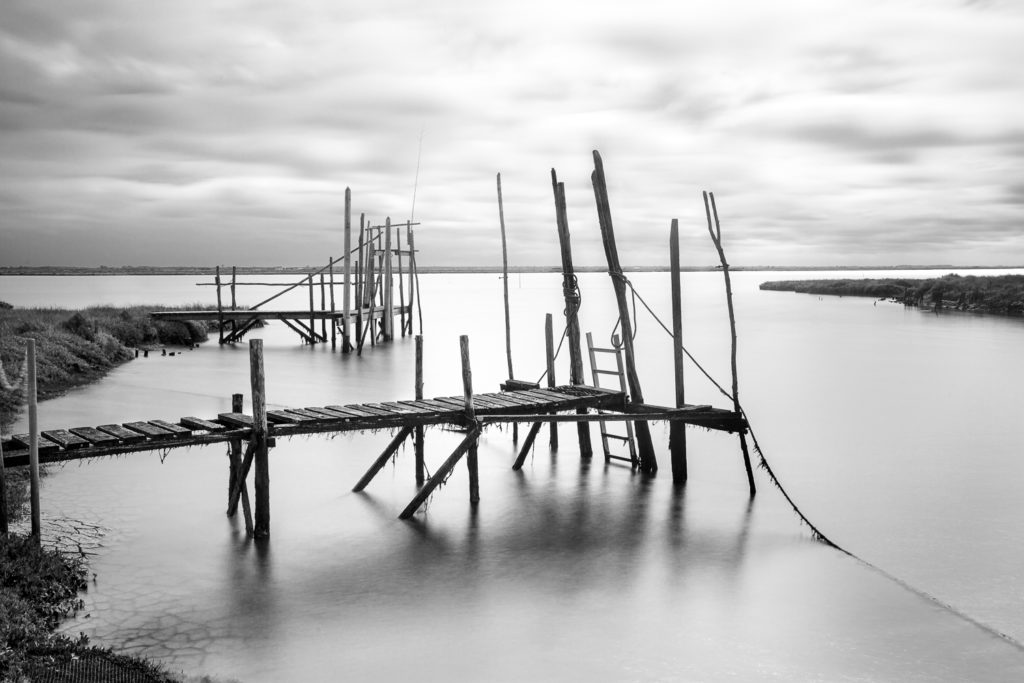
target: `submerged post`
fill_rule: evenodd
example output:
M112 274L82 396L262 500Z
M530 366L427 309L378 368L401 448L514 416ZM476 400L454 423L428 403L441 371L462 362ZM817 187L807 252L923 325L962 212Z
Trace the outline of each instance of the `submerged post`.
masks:
M351 191L349 187L345 189L344 230L343 244L344 252L343 275L343 298L342 351L347 353L352 350L349 333L349 319L351 311L351 277L352 249L351 245L352 239L351 212Z
M558 182L556 173L553 168L551 172L556 212L556 219L561 255L563 275L563 292L566 306L565 310L570 359L570 382L574 385L584 384L583 363L580 345L580 332L577 314L581 303L581 299L573 264L564 188L564 184ZM581 458L588 459L592 457L592 448L589 425L581 420L577 425L580 452ZM581 414L587 411L578 407L576 413Z
M36 340L29 338L27 342L27 395L30 441L29 461L30 465L30 495L31 517L31 534L37 544L41 541L41 525L39 467L39 443L37 385L36 350Z
M673 328L673 351L675 386L675 407L679 408L685 405L681 300L680 250L679 241L678 220L673 218L671 222L669 243L670 258ZM672 421L670 425L669 445L671 458L673 483L685 484L688 474L685 423Z
M554 360L553 319L552 313L547 313L545 317L545 340L546 358L547 384L548 388L552 388L556 386ZM549 443L551 450L557 450L558 446L558 438L557 423L551 421Z
M598 151L593 150L595 169L592 175L592 183L594 188L600 226L609 270L617 300L625 354L627 380L631 396L631 401L642 404L644 400L636 369L632 337L633 333L629 312L629 304L626 294L625 280L618 257L602 160ZM657 471L657 463L649 427L646 421L639 420L635 422L641 471L652 473Z
M473 399L472 376L469 354L469 340L467 335L460 335L460 341L461 363L465 402L465 415L468 428L473 431L476 427L476 419ZM476 504L479 500L479 486L477 441L475 437L470 444L467 456L467 463L469 474L469 480L470 502Z
M421 487L425 479L424 446L424 429L423 425L416 425L414 433L415 468L416 484ZM415 401L423 400L423 338L420 334L415 336Z
M738 413L742 412L738 394L737 349L737 336L729 270L721 240L721 231L714 197L713 193L704 192L703 196L709 233L719 255L725 283L728 312L730 321L731 343L732 394L734 411ZM754 496L757 492L745 436L745 431L741 431L739 435L750 495ZM712 224L712 214L714 218L714 228Z
M267 538L270 533L270 482L268 448L268 430L265 388L265 372L262 339L251 339L250 344L250 366L253 418L253 426L252 435L254 451L255 479L254 483L255 493L255 515L254 538Z

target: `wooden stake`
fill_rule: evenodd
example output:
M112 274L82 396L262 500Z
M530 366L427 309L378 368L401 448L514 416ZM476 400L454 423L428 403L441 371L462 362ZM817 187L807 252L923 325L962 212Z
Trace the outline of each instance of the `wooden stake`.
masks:
M409 307L408 326L410 336L413 332L413 312L416 293L415 292L415 258L414 235L410 222L407 222L407 241L409 252L409 274L408 278L409 298Z
M367 471L352 490L355 492L359 492L363 491L376 475L396 452L401 445L413 430L413 426L406 426L399 430L382 453L371 465Z
M267 437L268 432L263 347L263 339L251 339L250 344L250 367L252 391L254 461L255 465L255 515L254 538L267 538L270 533L270 480Z
M309 287L309 309L310 317L309 321L310 339L310 343L311 345L316 343L316 331L314 313L315 308L314 301L314 278L312 274L308 277Z
M458 461L475 443L480 433L480 427L474 423L465 437L452 453L414 497L398 517L402 519L409 519L436 488L444 481L454 468Z
M602 160L598 151L593 150L595 169L592 175L592 183L594 188L599 220L606 257L617 300L625 354L627 380L631 396L631 401L640 403L644 401L635 365L632 324L630 319L625 280L618 257ZM644 421L635 422L641 471L652 473L657 471L657 462L648 423Z
M669 243L670 258L673 328L673 353L675 376L675 406L679 408L685 405L681 300L680 248L679 241L678 220L673 218L671 222ZM669 443L672 467L673 482L677 484L686 484L688 472L685 424L678 422L671 422Z
M508 270L508 261L505 224L503 210L503 204L501 182L501 174L497 173L497 188L500 228L502 251L503 283L505 325L506 351L508 371L508 379L514 379L511 345L511 331L509 301Z
M365 281L364 277L366 265L366 257L365 253L366 247L364 239L365 235L365 214L361 214L360 219L359 244L359 266L356 270L357 274L357 278L355 298L355 307L357 314L355 321L355 341L352 345L354 349L362 337L363 321L363 310L365 306Z
M232 517L236 514L239 497L242 504L245 527L247 536L252 536L254 530L250 503L247 486L244 479L240 479L240 473L242 465L242 443L240 439L230 441L229 448L229 474L228 505L227 516ZM239 413L243 412L243 394L237 393L232 395L232 412ZM232 498L233 494L236 489L240 492L240 496Z
M422 486L425 478L424 443L425 428L421 425L417 425L415 429L414 438L416 480L417 486ZM415 400L423 400L423 338L421 334L415 336Z
M353 349L350 339L349 330L349 319L351 311L351 280L352 248L351 244L352 238L351 213L351 189L346 187L345 195L344 231L343 298L342 351L347 353ZM360 241L360 249L363 247Z
M531 426L524 441L524 443L513 465L512 469L515 471L521 470L527 456L533 445L535 439L543 423L539 422L534 422ZM556 423L550 423L553 425Z
M580 306L577 283L573 265L564 188L564 184L558 182L556 173L553 168L551 172L556 212L556 220L560 245L563 275L563 292L566 304L565 310L570 359L570 384L579 385L584 384L583 363L580 345L580 332L577 314ZM577 425L578 438L581 458L588 459L592 457L592 446L589 425L582 422ZM586 409L578 408L576 413L583 413Z
M404 291L404 280L403 265L401 245L401 229L399 226L396 230L396 250L398 266L398 276L397 280L398 284L399 300L400 328L402 338L406 337L406 313Z
M236 292L237 276L237 267L232 265L232 277L230 289L231 295L231 310L237 310ZM231 324L231 330L232 328L231 337L234 338L237 334L237 326L238 324L236 320L232 319Z
M326 310L326 293L325 278L323 273L320 273L319 279L320 289L320 310L322 311ZM321 334L322 340L325 344L327 340L327 322L326 318L321 318Z
M384 260L382 275L383 279L384 309L384 317L382 325L383 339L387 341L393 339L393 324L394 320L393 305L393 279L392 236L390 217L385 219L385 231L383 256Z
M331 340L332 350L337 348L337 321L336 312L335 291L334 260L332 257L329 262L329 285L330 299L331 321ZM344 333L343 335L343 349L344 347Z
M220 270L220 266L218 265L215 272L215 282L217 297L218 323L219 325L219 344L224 345L224 324L222 300Z
M29 455L30 473L31 534L37 544L41 542L41 524L39 466L39 443L37 381L36 352L36 340L29 338L27 342L27 395L30 441L30 451Z
M470 364L468 335L460 335L460 341L461 363L465 402L465 415L467 423L473 429L476 424L475 411L473 401L472 376ZM474 504L479 501L479 480L477 454L477 442L475 438L469 446L467 461L469 476L470 503Z
M547 313L545 319L545 339L547 379L547 387L552 388L556 386L555 373L555 355L553 335L553 314ZM550 430L549 445L552 450L557 450L558 446L558 437L557 424L553 422L550 425Z
M729 270L721 240L721 230L713 193L704 192L703 194L709 233L719 255L725 282L728 312L730 321L731 345L732 394L735 412L740 413L741 409L738 393L737 348L737 336ZM739 435L743 458L748 481L749 492L752 497L756 494L756 485L754 480L750 457L745 438L745 431L741 431ZM714 218L714 227L712 227L712 213Z

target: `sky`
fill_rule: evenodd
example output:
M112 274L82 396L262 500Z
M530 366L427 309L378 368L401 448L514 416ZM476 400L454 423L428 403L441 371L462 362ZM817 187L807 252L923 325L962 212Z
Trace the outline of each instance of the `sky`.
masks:
M565 184L575 261L584 266L604 263L591 179L594 149L603 159L622 264L665 265L670 221L680 220L683 265L704 267L718 262L706 228L701 191L715 192L727 255L732 265L1022 265L1024 256L1024 4L1016 0L891 0L541 1L225 0L4 0L0 5L0 265L320 265L341 254L345 188L352 191L354 223L415 220L419 265L501 265L496 174L501 176L510 265L559 264L550 170Z

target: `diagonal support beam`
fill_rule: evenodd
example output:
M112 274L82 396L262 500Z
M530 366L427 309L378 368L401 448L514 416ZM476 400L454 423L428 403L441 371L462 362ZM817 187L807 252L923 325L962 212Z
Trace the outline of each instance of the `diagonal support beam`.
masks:
M514 463L512 469L518 472L522 467L528 454L532 447L535 439L543 423L541 422L534 422L531 427L525 439L523 446Z
M475 443L481 432L480 424L474 424L463 440L448 458L420 490L399 516L400 519L409 519L440 484L447 478L458 462Z
M413 431L414 427L410 426L406 426L401 429L391 441L383 452L374 462L355 486L353 492L359 492L363 490L396 452L405 440Z
M248 443L240 466L237 471L237 476L229 498L228 515L233 516L236 512L238 503L242 488L245 484L246 479L251 468L255 453L255 441L251 439Z

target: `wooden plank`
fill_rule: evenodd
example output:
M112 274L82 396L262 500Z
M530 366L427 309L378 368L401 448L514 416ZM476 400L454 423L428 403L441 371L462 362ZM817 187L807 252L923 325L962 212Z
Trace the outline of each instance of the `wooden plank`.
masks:
M462 397L435 397L433 401L446 407L456 409L460 412L465 412L465 399Z
M427 408L414 406L410 404L404 404L397 402L383 402L381 406L391 408L405 412L416 414L431 414L435 412Z
M289 414L285 411L281 410L272 410L267 412L267 416L270 423L275 424L295 424L301 422L306 422L311 421L304 418Z
M300 420L321 422L327 419L323 416L310 411L305 410L301 408L286 408L284 412L302 419Z
M557 399L539 391L529 390L527 393L539 399L542 403L542 405L548 405L555 406L561 403L562 399Z
M373 418L378 416L373 413L362 410L357 406L350 406L330 405L325 408L336 412L359 418Z
M68 430L73 434L87 440L92 444L104 446L116 444L120 442L116 437L92 427L79 427Z
M346 406L346 408L362 411L376 417L395 417L394 413L390 411L372 407L371 405L363 404L355 404Z
M440 415L444 415L455 412L463 413L463 406L458 407L457 409L448 404L442 403L432 399L420 399L413 401L398 401L402 404L407 404L414 407L423 408L430 410Z
M340 420L352 420L355 416L321 407L306 407L305 411L318 415L322 419L337 421Z
M519 407L518 403L504 399L500 393L489 393L485 394L479 394L474 397L487 403L502 407L510 408Z
M510 405L505 403L499 402L487 397L478 394L473 396L474 405L482 410L505 410L510 409Z
M138 421L122 424L125 428L142 434L148 438L154 440L161 440L174 438L175 435L171 432L143 421Z
M238 428L240 427L251 428L253 424L252 416L241 413L220 413L217 417L217 421L229 427Z
M85 447L90 445L89 441L74 434L66 430L59 429L57 430L48 430L40 432L40 435L55 443L65 450L70 450Z
M504 400L518 404L525 407L534 407L542 400L532 396L528 396L519 391L515 392L506 392L503 396Z
M223 425L213 422L205 420L192 416L189 416L180 418L179 423L183 426L193 430L200 430L210 432L217 432L226 429Z
M416 414L422 411L416 411L408 407L395 404L389 405L378 403L372 403L370 404L365 404L365 407L386 412L395 417L402 417Z
M145 436L136 432L126 429L118 424L98 425L97 430L107 433L116 438L123 444L130 444L139 443L145 441Z
M41 455L57 452L61 450L59 446L55 443L47 440L40 440L38 446L38 453ZM21 448L26 450L30 448L30 434L16 434L11 437L13 442Z
M176 438L184 438L192 435L192 431L189 429L169 422L164 420L151 420L148 422L152 425L171 432Z

